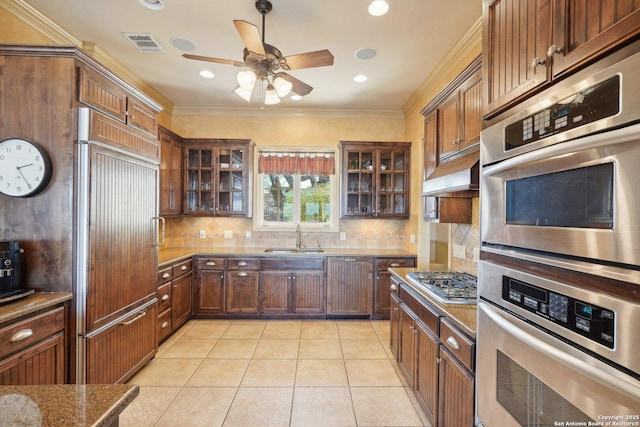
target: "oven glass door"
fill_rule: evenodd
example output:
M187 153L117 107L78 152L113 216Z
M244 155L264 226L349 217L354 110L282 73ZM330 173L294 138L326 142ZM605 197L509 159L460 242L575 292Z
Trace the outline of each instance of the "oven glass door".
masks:
M478 306L478 335L492 338L478 340L477 399L478 420L485 426L537 426L604 425L615 417L619 421L631 422L625 425L640 425L640 381L600 361L504 311L480 300Z

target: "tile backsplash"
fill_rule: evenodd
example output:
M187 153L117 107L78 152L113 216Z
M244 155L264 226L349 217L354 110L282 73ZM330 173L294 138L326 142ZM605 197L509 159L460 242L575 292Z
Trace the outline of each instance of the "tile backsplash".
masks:
M479 198L473 198L472 224L452 224L451 229L451 246L450 250L453 254L453 245L459 245L464 247L465 257L464 259L451 255L451 269L468 273L477 276L478 264L475 258L478 254L480 246L479 217Z

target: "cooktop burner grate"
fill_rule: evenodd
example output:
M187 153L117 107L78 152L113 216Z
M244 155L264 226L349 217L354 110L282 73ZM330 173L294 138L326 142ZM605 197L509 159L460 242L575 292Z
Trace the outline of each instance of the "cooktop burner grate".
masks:
M477 296L477 278L470 274L451 271L419 271L407 273L407 277L425 287L444 302L474 303Z

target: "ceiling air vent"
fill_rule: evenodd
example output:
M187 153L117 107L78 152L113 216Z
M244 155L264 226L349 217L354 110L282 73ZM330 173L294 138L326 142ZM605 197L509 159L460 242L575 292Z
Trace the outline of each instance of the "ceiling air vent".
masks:
M151 34L143 33L122 33L140 52L145 53L163 53L165 52L156 41Z

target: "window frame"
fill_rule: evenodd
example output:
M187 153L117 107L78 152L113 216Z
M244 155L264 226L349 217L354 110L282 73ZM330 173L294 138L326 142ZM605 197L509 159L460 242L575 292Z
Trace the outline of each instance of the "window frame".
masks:
M340 196L339 189L340 182L339 175L340 171L339 152L336 148L316 147L305 150L298 148L278 148L269 149L260 149L254 160L255 180L254 182L255 194L253 206L253 229L257 231L291 231L296 229L299 224L300 229L307 231L326 232L335 232L339 231ZM301 194L301 174L291 174L294 178L293 189L294 194L293 207L293 222L277 222L265 221L263 217L264 205L265 200L263 188L264 174L258 172L258 164L260 152L273 151L282 152L286 151L300 153L315 153L324 152L333 154L335 163L335 173L330 176L330 185L329 194L331 207L330 208L330 221L327 223L320 223L300 222Z

